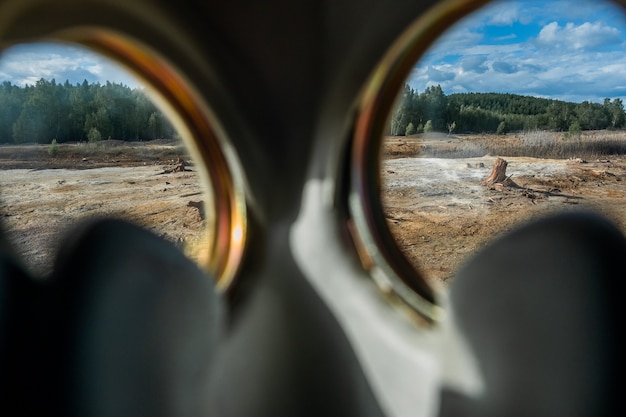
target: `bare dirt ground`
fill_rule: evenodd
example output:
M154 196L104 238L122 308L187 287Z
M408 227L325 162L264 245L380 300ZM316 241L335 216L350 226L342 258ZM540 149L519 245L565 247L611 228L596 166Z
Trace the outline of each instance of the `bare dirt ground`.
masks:
M207 197L201 188L199 179L182 145L175 141L158 141L131 144L113 141L105 141L97 144L82 144L60 145L53 157L46 146L0 146L0 218L5 233L29 269L37 275L45 275L51 268L57 244L67 229L79 220L94 216L111 216L127 219L146 227L178 245L188 252L195 242L203 238L210 213L205 213L204 202ZM184 172L167 172L179 164L179 158L189 164Z
M402 251L428 279L448 282L464 261L475 252L497 236L536 217L560 211L575 210L592 210L611 218L622 230L626 230L626 156L608 156L593 160L571 159L543 159L500 156L508 162L507 173L517 186L487 186L480 184L489 176L496 157L490 154L480 157L448 159L430 157L422 151L432 147L443 146L452 141L471 141L478 138L470 136L449 138L444 135L434 139L416 137L408 138L387 137L383 144L382 178L383 182L382 197L388 224Z
M434 137L387 138L384 143L381 173L383 184L382 198L388 224L402 251L429 279L447 283L462 263L475 252L497 236L535 217L558 211L587 209L597 211L612 219L626 231L626 156L610 156L593 159L544 159L499 155L508 162L507 173L517 186L485 186L480 183L488 177L497 155L488 155L466 158L444 158L431 151L459 144L465 146L485 137L460 135L451 137L442 135ZM114 216L129 219L174 242L188 252L205 234L213 213L205 213L204 204L211 196L204 193L184 147L178 141L158 141L143 143L104 141L97 144L63 144L50 156L49 146L0 146L0 220L6 234L28 267L36 274L43 275L50 270L57 244L66 229L80 219L99 215ZM166 172L177 164L178 158L188 162L188 172Z

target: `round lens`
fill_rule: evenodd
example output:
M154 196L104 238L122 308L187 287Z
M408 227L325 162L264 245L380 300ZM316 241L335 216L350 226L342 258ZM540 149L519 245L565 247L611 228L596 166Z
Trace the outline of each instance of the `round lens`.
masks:
M29 269L41 277L49 273L60 236L77 221L94 216L118 217L137 223L177 245L191 258L200 262L205 254L215 215L211 192L201 181L197 163L168 117L153 101L145 85L112 61L83 47L57 43L20 44L5 51L0 62L0 108L0 214L4 231Z

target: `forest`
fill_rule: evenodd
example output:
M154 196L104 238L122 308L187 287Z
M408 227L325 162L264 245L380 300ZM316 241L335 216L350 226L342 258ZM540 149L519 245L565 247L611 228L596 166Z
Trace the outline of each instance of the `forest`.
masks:
M113 139L129 141L151 140L161 138L171 138L176 136L176 131L166 117L140 89L132 89L126 85L108 82L105 84L84 82L73 85L68 82L57 84L54 79L48 81L42 78L34 84L21 87L4 80L0 86L0 143L13 143L17 144L30 143L49 144L55 139L57 143L86 141L93 142L105 139Z
M401 136L432 131L452 133L492 133L503 134L512 131L544 130L578 132L582 130L621 129L626 125L626 116L622 100L605 98L602 104L589 102L575 103L536 97L497 93L467 93L446 95L440 86L431 86L421 93L405 85L392 112L387 133L393 136Z
M72 85L67 81L61 84L42 78L34 84L21 87L4 80L0 86L0 143L11 144L36 143L42 144L87 141L91 142L107 139L138 141L177 137L177 133L167 118L141 90L111 82L90 84L86 81ZM493 133L502 134L514 131L544 130L578 132L583 130L620 129L626 126L626 115L622 100L605 98L602 104L589 102L575 103L536 97L497 93L467 93L446 95L439 85L429 87L421 93L405 85L391 114L387 135L402 136L432 131L452 133Z

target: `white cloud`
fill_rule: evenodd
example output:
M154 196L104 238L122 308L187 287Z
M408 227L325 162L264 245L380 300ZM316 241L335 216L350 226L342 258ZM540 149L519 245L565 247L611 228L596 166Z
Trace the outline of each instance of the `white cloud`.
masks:
M469 56L463 59L461 63L461 67L464 72L474 72L482 74L489 70L486 64L487 56L482 56L476 55L478 56Z
M511 34L494 38L495 41L502 41L506 40L515 39L517 38L517 35L513 33Z
M476 45L465 48L464 55L503 55L517 53L526 49L527 49L527 45L522 43L516 43L518 44L496 45Z
M621 33L619 29L604 24L600 22L591 23L590 21L579 25L572 23L567 23L564 27L560 26L558 22L553 21L542 28L536 40L538 46L551 49L572 49L576 50L589 49L619 44L621 41Z
M519 71L517 65L504 61L496 61L491 64L493 65L492 66L493 70L499 73L506 74L512 74Z
M512 25L520 20L520 11L518 5L514 4L503 4L495 7L490 10L490 15L488 19L487 24L498 26L508 26Z
M456 26L438 39L431 47L427 53L425 58L432 60L433 59L439 59L447 55L455 55L466 54L466 49L477 44L484 40L484 35L473 30L468 27Z
M54 79L58 83L64 83L67 79L71 84L82 83L85 79L90 83L98 82L103 84L107 81L125 84L134 88L140 84L137 79L111 60L81 47L55 43L36 43L19 45L5 50L0 57L0 81L9 81L17 85L33 85L41 78L48 80Z
M455 72L450 71L446 71L446 69L442 67L437 68L430 66L427 71L427 74L430 80L438 82L449 81L453 80L456 76Z
M579 0L573 8L571 1L553 0L507 0L494 3L454 26L446 36L437 42L412 73L409 83L420 92L428 86L440 84L447 94L458 92L505 92L580 101L586 100L600 102L606 97L624 97L626 82L626 38L623 34L626 22L623 11L610 2L601 0ZM516 38L516 43L503 45L498 43ZM509 32L503 25L515 24ZM442 72L446 74L455 74L455 78L442 76Z
M445 73L456 73L455 79L437 81L429 76L428 66L415 69L409 83L419 91L423 91L427 86L440 84L447 94L458 92L500 92L556 98L571 101L587 101L601 102L604 97L618 97L626 93L620 86L626 85L626 55L621 52L588 53L580 50L571 50L560 53L549 53L545 50L534 49L525 51L523 55L515 54L477 56L467 56L454 63L445 65ZM476 72L475 68L483 69ZM441 72L444 67L438 67Z

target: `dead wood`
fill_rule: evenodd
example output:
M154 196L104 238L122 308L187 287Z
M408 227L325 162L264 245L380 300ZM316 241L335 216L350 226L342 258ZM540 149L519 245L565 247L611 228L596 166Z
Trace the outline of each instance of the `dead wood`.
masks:
M204 203L203 201L190 201L187 203L187 207L191 207L197 209L199 213L201 220L205 220L206 216L205 208Z
M508 164L505 160L501 158L497 158L494 163L494 165L487 179L482 182L486 185L493 185L497 183L502 183L506 178L506 169Z
M499 157L495 160L494 165L488 178L484 180L482 184L487 186L491 186L498 185L510 187L519 187L511 178L511 176L506 176L506 170L508 165L507 161Z
M178 158L176 164L173 165L169 167L164 167L163 171L160 174L174 173L179 172L187 172L192 170L188 169L187 170L186 164L184 160L180 158Z

